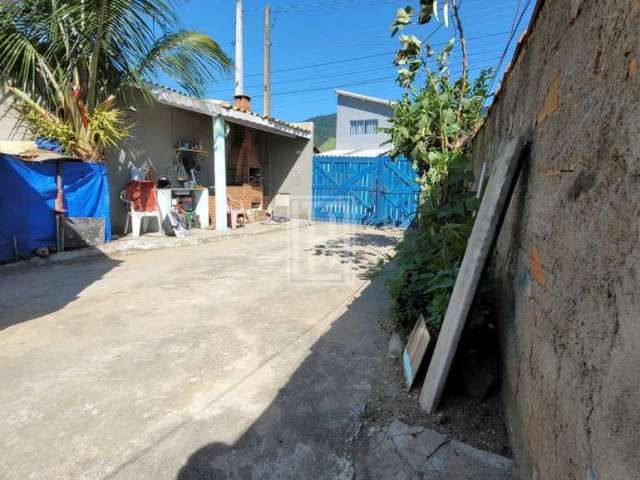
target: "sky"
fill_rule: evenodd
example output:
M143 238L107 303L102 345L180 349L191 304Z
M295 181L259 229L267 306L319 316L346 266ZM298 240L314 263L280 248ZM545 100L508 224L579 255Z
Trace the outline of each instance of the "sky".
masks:
M392 63L394 51L399 45L397 38L391 38L389 27L399 7L419 4L418 0L244 0L244 71L245 94L252 97L254 111L262 112L263 52L263 8L268 2L272 9L272 116L291 121L300 121L318 115L336 113L336 88L367 95L392 100L401 97L402 89L395 84L396 69ZM498 87L504 70L512 57L517 40L528 25L535 0L458 0L462 22L469 45L470 75L474 78L482 68L499 67L492 91ZM234 54L235 20L235 0L189 0L180 14L185 27L205 32L215 39L232 59ZM455 33L451 21L448 28L433 20L427 25L410 27L404 31L428 40L438 51ZM234 82L232 73L219 75L208 87L207 98L233 99ZM451 70L454 75L461 71L459 44L451 58Z

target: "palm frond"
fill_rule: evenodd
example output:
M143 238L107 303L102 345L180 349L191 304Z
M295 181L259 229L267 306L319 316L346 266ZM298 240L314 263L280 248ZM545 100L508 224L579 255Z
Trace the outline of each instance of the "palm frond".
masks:
M128 105L140 90L147 102L150 98L146 81L164 75L173 79L186 91L195 95L203 95L207 85L217 73L230 70L231 61L217 43L207 35L179 29L178 8L183 0L36 0L0 1L0 82L17 100L16 109L38 135L47 133L60 135L69 149L88 158L99 159L103 150L113 146L128 134L124 113L113 105L115 94L120 105Z
M164 36L157 41L136 69L136 73L142 78L157 79L162 73L173 79L187 92L196 96L202 96L208 83L215 78L216 73L227 72L231 70L232 62L219 45L207 35L197 32L182 30Z

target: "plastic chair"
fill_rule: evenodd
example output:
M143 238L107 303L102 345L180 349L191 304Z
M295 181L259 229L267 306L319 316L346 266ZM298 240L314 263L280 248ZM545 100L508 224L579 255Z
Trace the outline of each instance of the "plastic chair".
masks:
M127 184L127 188L120 193L120 199L124 202L128 204L129 210L126 220L124 230L125 236L129 227L129 223L131 220L132 235L136 238L140 236L142 227L143 219L148 218L155 218L158 223L158 233L163 233L163 225L162 216L159 209L154 182L131 181Z
M238 223L238 217L243 217L246 223L248 219L247 214L242 202L235 200L228 196L227 199L227 205L229 221L229 226L230 224L232 230L236 230ZM236 207L233 206L235 202Z

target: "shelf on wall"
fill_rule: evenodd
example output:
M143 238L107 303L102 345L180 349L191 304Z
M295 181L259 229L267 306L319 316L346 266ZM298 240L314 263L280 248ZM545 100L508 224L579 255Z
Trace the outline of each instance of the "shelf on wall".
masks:
M202 154L207 154L210 152L203 150L187 149L183 148L179 148L174 150L177 152L186 152Z

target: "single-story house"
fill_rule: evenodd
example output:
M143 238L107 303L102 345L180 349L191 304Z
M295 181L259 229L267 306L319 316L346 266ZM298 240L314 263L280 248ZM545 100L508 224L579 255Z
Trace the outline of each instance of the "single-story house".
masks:
M155 103L139 102L128 110L133 126L130 139L107 158L111 187L112 221L114 232L122 231L127 215L126 204L120 200L120 194L130 178L131 169L153 169L158 177L166 176L175 183L181 159L192 163L194 183L205 188L207 200L200 202L200 211L208 212L208 219L200 223L221 230L227 229L227 201L219 202L220 197L228 197L248 209L268 209L292 218L310 219L313 145L313 123L296 124L252 113L249 97L241 96L232 104L219 100L196 98L160 86L152 91Z
M290 218L311 219L313 136L313 123L291 123L252 112L250 98L243 96L230 103L220 100L195 98L158 85L152 91L155 102L135 101L135 105L127 108L129 118L133 125L130 138L115 152L110 152L105 160L109 175L112 231L118 235L123 232L127 215L127 206L119 197L130 179L132 169L153 170L158 177L167 176L177 188L178 167L186 159L193 168L193 173L188 172L188 178L198 185L199 201L198 210L201 215L201 228L227 229L227 197L247 209L265 209ZM0 140L21 140L25 138L25 132L8 108L7 98L0 102ZM159 200L167 199L167 191L159 191ZM224 202L217 202L220 197L226 198Z

